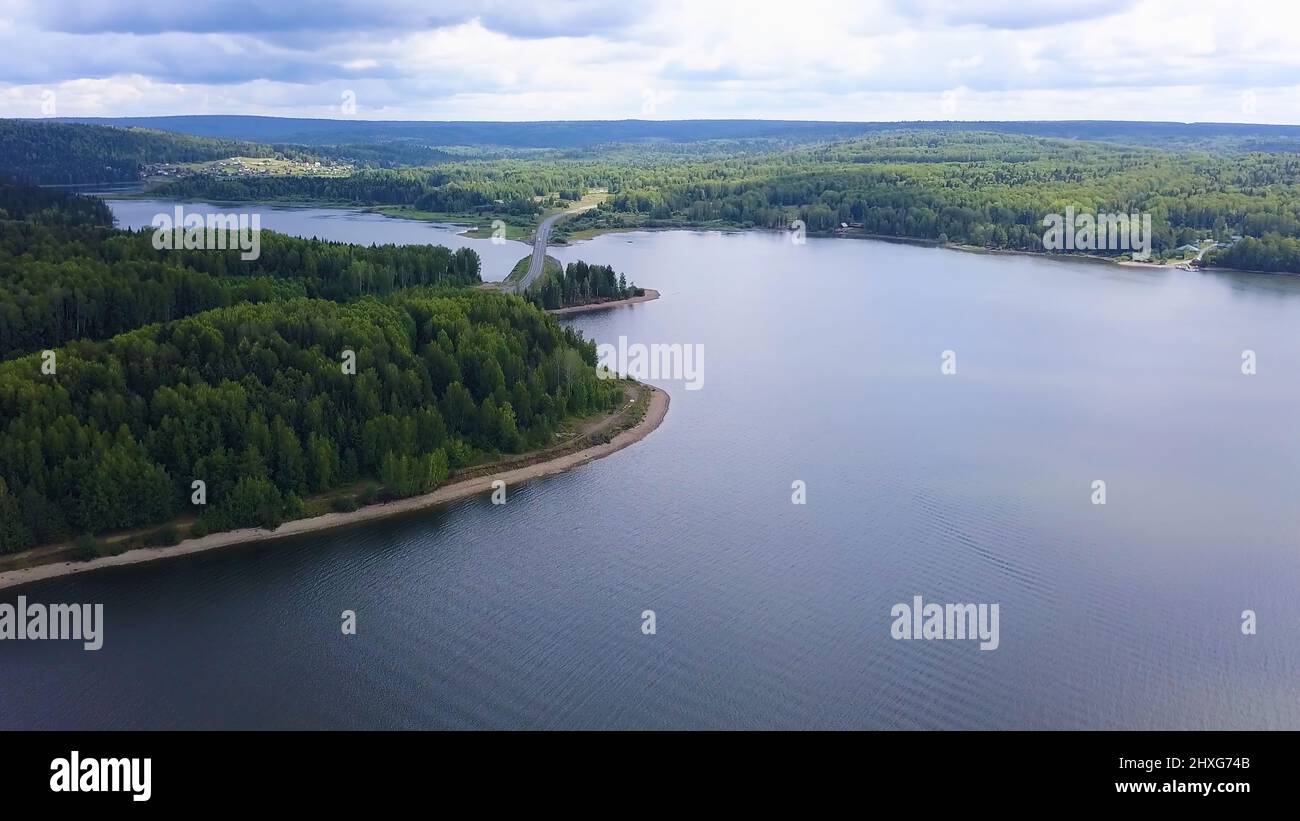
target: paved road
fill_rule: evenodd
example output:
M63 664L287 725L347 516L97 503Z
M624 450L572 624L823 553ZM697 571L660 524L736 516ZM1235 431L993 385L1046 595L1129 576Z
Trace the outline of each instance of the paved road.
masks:
M562 218L588 210L595 206L584 206L552 214L543 220L539 225L536 232L532 255L527 273L524 277L515 287L515 293L523 293L539 277L543 270L548 240L553 225Z

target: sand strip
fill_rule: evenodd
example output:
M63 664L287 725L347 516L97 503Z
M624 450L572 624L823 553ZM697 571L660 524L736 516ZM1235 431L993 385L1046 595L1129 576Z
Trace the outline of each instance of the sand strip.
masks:
M314 517L289 521L274 530L250 528L211 534L200 538L186 540L175 546L140 548L83 562L59 562L27 568L0 572L0 589L102 568L125 566L192 554L246 543L284 538L374 520L457 501L477 494L491 492L493 480L501 479L509 486L522 482L567 471L618 451L639 441L657 428L667 414L669 395L661 389L645 386L652 392L644 418L635 426L618 434L608 442L541 462L454 482L425 495L369 506L350 512L333 512Z
M555 315L568 315L595 311L629 305L649 301L659 298L660 294L657 290L646 288L643 295L626 299L566 307L558 309L551 309L546 312Z

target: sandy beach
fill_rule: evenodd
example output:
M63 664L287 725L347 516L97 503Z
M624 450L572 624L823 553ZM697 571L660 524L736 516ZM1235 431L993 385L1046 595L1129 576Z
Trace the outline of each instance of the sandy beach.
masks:
M645 287L643 295L621 300L610 301L548 310L547 313L554 315L569 315L596 311L644 302L660 298L660 293L656 290Z
M502 479L508 487L527 481L567 471L621 450L643 439L658 427L666 415L671 398L661 389L645 386L651 393L645 416L638 424L615 435L610 441L543 461L515 468L509 468L453 482L424 495L369 506L350 512L334 512L314 517L289 521L274 530L250 528L211 534L203 537L185 540L175 546L142 548L83 562L60 562L0 572L0 589L103 568L124 566L188 555L246 543L278 539L379 519L454 502L477 494L491 492L493 481Z

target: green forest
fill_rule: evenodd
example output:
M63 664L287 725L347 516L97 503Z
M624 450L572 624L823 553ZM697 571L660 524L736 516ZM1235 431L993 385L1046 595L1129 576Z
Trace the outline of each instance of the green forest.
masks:
M419 211L537 216L543 209L534 198L544 196L549 192L564 191L575 201L585 189L585 183L561 172L549 173L514 160L497 163L470 162L449 164L432 168L364 169L346 177L272 177L229 180L202 173L165 183L152 190L159 196L181 199L206 198L228 201L312 201L358 205L402 205Z
M645 294L643 289L629 284L624 274L618 273L610 266L594 265L581 260L569 264L562 269L540 279L531 286L526 297L537 306L546 310L624 299Z
M0 551L197 516L194 532L276 523L303 513L306 499L335 492L345 505L428 491L460 468L497 454L543 447L568 419L615 406L623 388L596 378L594 347L540 311L642 294L611 267L577 261L541 279L523 298L465 287L481 282L478 254L436 246L359 246L261 233L259 257L243 261L238 251L157 250L150 231L119 231L102 200L0 182ZM1043 217L1067 208L1096 213L1151 213L1156 258L1179 257L1179 247L1217 239L1209 265L1300 274L1300 162L1292 133L1181 129L1176 125L1036 124L857 128L851 124L680 124L657 137L653 126L553 124L553 130L506 129L499 145L442 144L340 126L342 140L305 147L102 125L0 120L0 178L59 185L138 180L147 165L249 156L344 157L359 169L347 176L181 176L151 191L156 196L233 201L293 200L390 207L529 223L597 188L609 193L599 207L559 223L554 239L615 229L672 227L788 229L798 219L812 235L846 232L1002 249L1042 251ZM626 129L647 131L636 142L598 141ZM494 125L461 125L446 134L477 133ZM194 505L195 481L205 482L206 504Z
M230 176L198 173L163 182L150 192L163 197L225 201L300 201L407 209L412 213L464 215L485 225L495 218L529 225L548 207L577 200L593 188L609 191L607 202L558 226L555 239L605 230L666 227L787 229L798 219L813 236L846 229L858 233L1002 249L1042 251L1043 217L1071 206L1081 213L1151 213L1155 258L1177 257L1179 246L1242 236L1259 240L1210 255L1209 264L1295 273L1296 242L1300 242L1300 158L1294 129L1146 123L781 124L703 122L673 124L663 138L643 136L629 143L608 135L656 133L652 124L528 124L501 131L502 144L432 144L409 137L424 131L450 138L493 131L494 124L428 124L318 124L340 130L338 144L275 145L99 125L0 120L0 173L51 184L136 179L145 163L198 161L236 155L330 157L356 163L350 176ZM287 136L287 124L258 121L248 133Z
M442 246L361 246L302 239L261 231L260 254L256 260L241 260L239 250L155 250L150 229L134 232L113 230L110 210L98 198L66 197L53 207L42 190L0 185L0 359L78 339L100 339L154 322L169 321L216 307L302 296L338 300L367 295L384 295L414 285L466 285L480 282L479 259L471 249L451 251ZM13 210L15 219L2 219L5 210Z
M687 227L787 229L800 219L810 234L828 234L844 226L858 233L1002 249L1042 251L1043 217L1072 206L1079 212L1152 214L1155 258L1173 257L1178 246L1238 235L1260 239L1263 244L1210 258L1210 263L1268 271L1294 271L1294 242L1300 239L1300 155L1284 151L1207 150L1197 144L1175 151L1138 145L966 131L901 131L830 143L777 149L730 146L731 151L692 151L680 145L617 146L573 152L539 151L534 157L450 162L426 168L367 169L345 178L263 178L231 181L195 176L165 184L156 193L177 197L266 200L289 199L404 206L427 211L536 217L546 196L571 202L595 187L611 192L607 202L560 225L555 235L558 242L575 233L617 229Z
M621 384L596 378L594 346L520 298L456 285L479 282L477 255L440 248L366 248L264 235L262 258L245 263L218 252L155 252L145 235L108 229L100 201L10 186L0 189L5 214L4 299L0 325L7 357L0 369L0 553L83 535L161 524L183 515L198 516L192 534L245 526L271 526L300 514L307 496L372 481L384 498L424 493L446 480L451 471L496 453L517 452L549 444L565 419L616 406L623 398ZM206 505L194 505L195 480L205 482ZM265 284L254 300L245 286ZM172 316L159 316L159 304L169 305ZM352 505L374 497L344 497ZM143 292L133 276L152 283Z
M281 152L274 147L241 141L198 137L140 128L124 128L64 123L0 119L0 178L45 185L80 185L137 180L142 166L151 163L185 163L227 158L234 156L267 157Z

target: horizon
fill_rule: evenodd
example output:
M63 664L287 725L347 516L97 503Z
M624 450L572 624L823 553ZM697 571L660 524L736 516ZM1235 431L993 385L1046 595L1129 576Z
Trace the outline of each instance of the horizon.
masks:
M1084 118L1040 119L1036 118L984 119L903 119L847 120L764 117L707 117L651 118L639 117L502 120L498 119L445 119L439 118L399 119L266 114L208 113L174 113L176 114L126 115L4 116L0 119L25 120L47 122L84 123L94 121L200 118L244 118L274 120L309 120L344 123L468 123L517 125L535 123L680 123L707 122L757 122L849 125L908 124L926 125L945 124L1016 123L1035 124L1112 123L1187 126L1223 126L1300 128L1300 123L1270 122L1242 122L1222 120L1183 120Z

